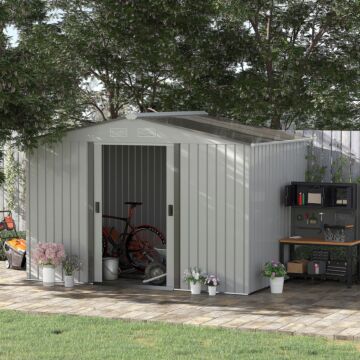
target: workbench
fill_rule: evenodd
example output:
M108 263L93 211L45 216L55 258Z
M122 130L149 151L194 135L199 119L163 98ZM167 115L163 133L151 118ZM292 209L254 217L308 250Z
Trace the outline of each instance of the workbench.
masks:
M295 246L299 245L314 246L327 246L337 248L341 248L345 249L347 267L346 268L346 283L349 288L352 286L353 280L353 259L354 251L358 251L356 253L357 264L356 269L357 280L359 281L360 277L360 240L356 240L347 242L340 242L326 241L320 238L290 238L292 237L279 240L280 246L280 262L284 264L285 260L285 246L289 246L289 260L293 260L295 253Z

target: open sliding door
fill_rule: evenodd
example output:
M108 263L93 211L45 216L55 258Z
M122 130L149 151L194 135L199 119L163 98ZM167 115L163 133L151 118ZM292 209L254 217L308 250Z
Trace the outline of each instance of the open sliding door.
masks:
M94 182L94 219L93 223L94 239L94 282L103 282L102 265L102 253L103 249L102 242L103 211L104 207L103 190L103 165L103 145L113 145L111 144L94 144L94 153L93 157L94 161L94 172L93 176ZM175 284L174 280L175 276L174 266L175 262L175 252L174 239L175 223L174 218L177 212L174 206L174 184L175 176L174 149L174 145L160 145L166 149L166 189L164 189L166 196L166 242L167 260L166 265L167 277L166 286L162 287L168 289L173 289ZM137 144L130 145L139 148L143 145ZM122 177L115 180L122 181ZM126 174L122 176L132 176ZM114 146L123 146L114 144ZM134 180L130 178L129 181Z

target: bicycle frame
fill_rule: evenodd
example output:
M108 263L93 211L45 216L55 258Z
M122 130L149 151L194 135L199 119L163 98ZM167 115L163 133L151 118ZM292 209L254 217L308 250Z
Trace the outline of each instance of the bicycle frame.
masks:
M117 241L111 238L110 234L106 233L105 235L108 242L110 242L115 250L116 251L122 250L122 244L126 244L129 238L131 238L138 230L143 229L150 227L155 234L160 237L161 240L165 239L160 230L156 229L154 226L142 224L135 227L131 222L134 215L137 204L135 203L130 203L129 205L127 217L121 217L110 215L103 214L103 218L118 220L125 222L125 226L122 232L118 235ZM140 268L134 264L127 253L128 259L132 265L134 267L142 271L145 269ZM148 257L151 261L155 261L146 251L143 251L143 255ZM107 249L107 246L104 248ZM138 204L141 205L141 203ZM103 234L104 237L104 231Z

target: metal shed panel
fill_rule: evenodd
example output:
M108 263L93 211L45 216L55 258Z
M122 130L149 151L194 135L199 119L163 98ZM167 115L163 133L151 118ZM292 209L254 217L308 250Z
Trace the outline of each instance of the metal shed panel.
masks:
M87 234L87 208L88 204L87 193L87 152L86 143L71 143L64 140L62 144L57 144L52 147L41 146L31 154L28 169L29 197L28 201L29 223L27 227L29 242L28 258L29 262L28 274L29 278L41 278L41 272L33 260L31 252L39 242L63 242L67 253L79 255L83 265L82 270L75 276L78 281L88 282L88 262L87 255L88 251ZM56 279L61 281L63 274L60 266L56 270Z
M216 274L221 278L221 285L218 290L233 293L245 293L247 280L245 267L246 249L246 232L248 217L246 198L248 190L248 177L245 172L250 170L247 164L250 158L250 149L248 145L240 144L225 145L181 144L180 174L181 215L180 222L180 262L181 271L191 266L199 266L203 271ZM182 281L181 287L186 289L187 285Z
M33 246L37 244L38 222L38 181L37 183L38 168L37 163L38 159L38 150L34 150L33 154L31 156L31 161L28 161L27 184L28 189L27 206L27 221L28 219L27 228L27 273L29 279L37 278L39 277L38 268L31 259L32 252Z
M279 251L278 240L282 237L289 235L290 227L290 209L283 206L282 201L282 194L284 186L292 181L303 181L307 164L305 157L307 142L290 142L288 143L264 144L257 146L253 146L251 152L251 163L250 180L251 184L250 219L249 249L250 253L249 266L249 292L253 292L262 288L268 286L268 280L261 277L261 272L263 265L266 261L277 260L279 257Z

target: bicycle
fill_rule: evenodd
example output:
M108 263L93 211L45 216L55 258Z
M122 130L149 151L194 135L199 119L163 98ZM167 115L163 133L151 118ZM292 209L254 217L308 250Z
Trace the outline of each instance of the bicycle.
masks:
M145 278L144 282L150 282L157 285L163 285L166 275L166 239L162 232L154 226L145 224L134 226L132 222L136 207L142 205L142 202L133 202L129 201L124 203L128 206L128 214L127 218L110 215L103 215L103 218L118 220L125 222L123 233L117 234L115 228L103 228L103 257L112 256L119 257L119 265L121 269L132 267L145 274ZM112 245L112 253L109 250L108 242Z

